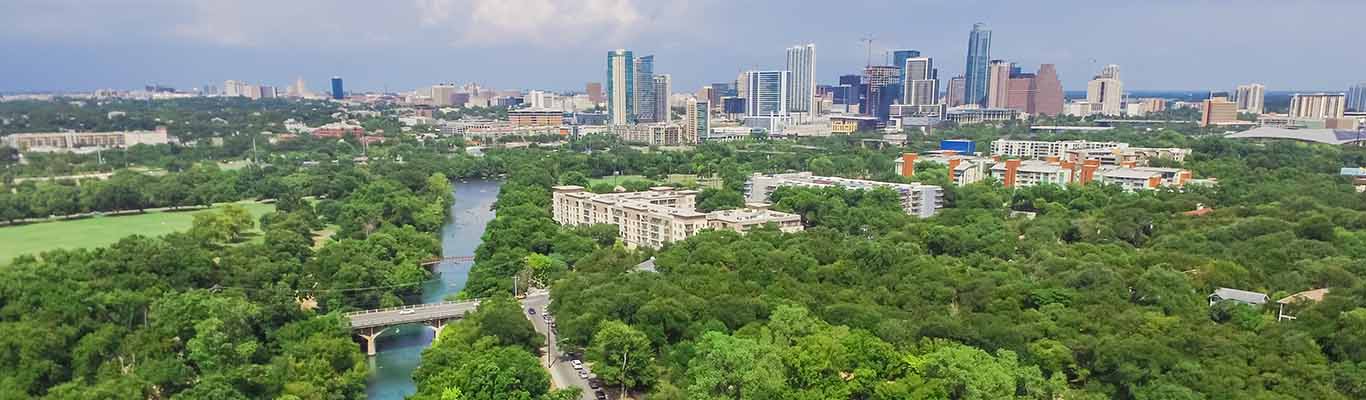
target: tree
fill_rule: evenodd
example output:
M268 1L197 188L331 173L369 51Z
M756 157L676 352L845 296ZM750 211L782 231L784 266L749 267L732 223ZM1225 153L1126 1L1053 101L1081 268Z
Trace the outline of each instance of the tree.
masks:
M610 320L602 323L593 337L587 358L593 361L595 373L606 382L632 388L647 386L653 383L656 375L653 364L653 354L649 340L644 333L620 321Z
M777 398L784 384L782 374L778 367L781 363L770 349L764 348L753 340L737 338L715 331L703 335L696 345L696 355L688 364L687 374L690 384L687 390L693 400L723 399Z
M708 212L720 210L740 208L744 207L745 200L743 196L740 192L726 189L719 189L709 188L703 190L698 196L698 210L704 212Z

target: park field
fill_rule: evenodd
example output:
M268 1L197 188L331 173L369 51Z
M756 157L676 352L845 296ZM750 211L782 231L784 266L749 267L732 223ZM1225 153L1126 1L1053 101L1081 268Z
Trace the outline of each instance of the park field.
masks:
M127 236L135 234L154 237L190 228L194 214L206 210L197 209L184 211L150 211L146 213L95 217L71 220L58 220L21 225L0 227L0 266L18 256L57 249L90 248L108 246ZM274 205L251 202L241 202L243 206L256 218L274 210Z

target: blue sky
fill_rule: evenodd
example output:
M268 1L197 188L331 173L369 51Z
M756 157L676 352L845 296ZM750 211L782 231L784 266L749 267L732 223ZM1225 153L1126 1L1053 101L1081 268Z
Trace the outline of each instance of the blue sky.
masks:
M1366 0L1144 0L1120 2L1085 0L787 0L383 0L1 0L0 13L0 91L124 89L155 82L183 88L235 79L283 86L302 76L313 90L322 90L331 75L344 76L349 88L405 90L438 82L479 82L499 88L581 89L584 82L603 80L606 51L620 47L656 56L656 72L673 74L675 91L691 91L706 83L731 80L744 68L782 68L785 47L808 42L817 44L817 78L824 83L863 67L867 55L859 38L872 35L875 61L889 48L914 48L934 58L943 79L962 73L968 30L979 21L994 31L992 57L1014 61L1031 71L1041 63L1056 63L1066 89L1077 90L1105 64L1120 64L1127 89L1228 89L1240 83L1263 82L1271 90L1340 90L1366 77Z

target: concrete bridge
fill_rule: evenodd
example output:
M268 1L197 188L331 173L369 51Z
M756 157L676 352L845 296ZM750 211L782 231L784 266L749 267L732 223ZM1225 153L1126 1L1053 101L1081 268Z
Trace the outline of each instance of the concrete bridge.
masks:
M353 312L345 314L351 323L352 331L365 341L367 355L372 356L376 355L376 339L389 328L401 325L421 323L434 330L437 338L448 322L463 318L466 314L474 311L479 306L479 300L472 301L432 303Z
M435 266L444 261L449 261L457 263L465 263L474 261L474 256L470 255L468 256L453 256L437 257L424 260L419 264L423 267L429 270L433 270Z

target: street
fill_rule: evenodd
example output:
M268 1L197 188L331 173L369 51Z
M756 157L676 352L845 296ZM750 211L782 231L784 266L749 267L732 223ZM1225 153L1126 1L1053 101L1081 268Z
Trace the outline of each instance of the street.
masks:
M550 376L553 387L558 388L578 387L582 389L581 400L595 400L594 393L586 380L578 376L578 371L573 368L569 356L562 354L555 346L556 339L543 315L549 302L549 292L542 290L535 290L528 294L526 298L521 300L524 315L531 321L536 331L547 338L548 346L545 351L547 355L542 361ZM525 308L533 308L537 311L535 315L526 314Z

